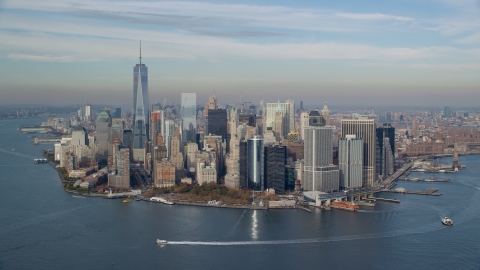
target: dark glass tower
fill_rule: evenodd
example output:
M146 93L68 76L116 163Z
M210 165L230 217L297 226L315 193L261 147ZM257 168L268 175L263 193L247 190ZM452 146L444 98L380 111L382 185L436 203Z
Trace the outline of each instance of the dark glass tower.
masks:
M286 160L286 146L277 146L269 145L265 146L264 153L264 158L265 174L264 172L265 189L273 188L275 191L275 193L283 194L285 191L285 182L286 170L285 166Z
M264 148L263 137L258 135L254 135L247 140L247 153L248 183L248 187L256 191L264 191Z
M212 109L208 110L208 133L214 135L222 136L222 140L226 140L227 138L227 113L226 109Z
M146 66L141 61L141 46L140 48L140 63L135 66L133 70L134 80L133 90L134 98L133 106L134 118L134 139L133 148L137 149L141 149L145 147L145 143L148 139L147 135L148 133L149 114L148 107L149 109L148 88L148 70Z
M385 170L386 166L385 161L386 163L386 157L381 153L385 153L384 148L386 147L390 147L393 158L395 157L395 128L390 125L392 124L384 123L382 127L376 128L376 139L377 151L379 155L375 158L377 159L376 166L377 164L376 172L381 175L385 175L386 171ZM385 138L388 138L389 145L384 145ZM389 164L392 166L394 164Z

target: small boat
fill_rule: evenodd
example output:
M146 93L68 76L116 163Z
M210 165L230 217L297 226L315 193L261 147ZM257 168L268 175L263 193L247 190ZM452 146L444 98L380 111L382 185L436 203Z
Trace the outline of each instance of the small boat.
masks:
M445 218L441 218L443 219L441 220L443 224L447 226L451 226L453 225L453 221L449 218L447 217L443 217Z
M167 240L165 240L157 239L156 242L158 244L167 244Z
M128 203L132 201L128 198L122 201L125 203Z

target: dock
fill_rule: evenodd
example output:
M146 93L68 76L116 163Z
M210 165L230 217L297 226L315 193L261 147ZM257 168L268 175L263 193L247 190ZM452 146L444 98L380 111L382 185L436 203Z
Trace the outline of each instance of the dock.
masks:
M400 200L395 199L381 198L374 198L378 201L388 202L395 203L400 203Z
M410 191L402 189L388 190L383 190L383 192L399 193L406 194L413 194L422 195L439 196L443 194L439 193L435 193L439 190L436 188L429 188L431 189L426 189L422 191Z
M402 181L419 182L450 182L450 179L445 179L427 178L400 178L397 180Z

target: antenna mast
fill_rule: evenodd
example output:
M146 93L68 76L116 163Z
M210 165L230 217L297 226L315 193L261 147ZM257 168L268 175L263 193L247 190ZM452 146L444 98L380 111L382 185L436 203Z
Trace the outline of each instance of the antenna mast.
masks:
M140 41L140 56L139 58L140 62L140 66L141 64L141 57L142 59L141 54L141 39Z

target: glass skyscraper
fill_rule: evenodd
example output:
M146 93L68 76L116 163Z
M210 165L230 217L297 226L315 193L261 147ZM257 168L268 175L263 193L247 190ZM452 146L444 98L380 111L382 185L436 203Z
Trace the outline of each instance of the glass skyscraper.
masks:
M181 98L181 104L182 126L182 145L189 141L196 142L196 130L197 126L196 121L196 93L182 93Z
M140 56L140 63L135 66L133 70L134 80L133 90L134 98L133 106L134 110L134 138L133 149L142 149L145 147L145 143L148 139L147 135L148 133L149 114L148 81L148 70L145 64L141 64L141 53Z

